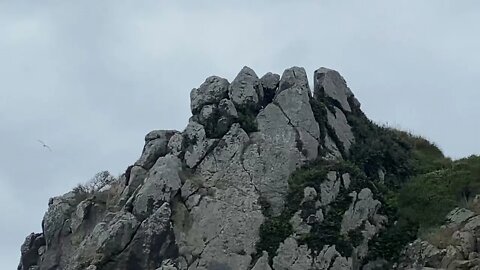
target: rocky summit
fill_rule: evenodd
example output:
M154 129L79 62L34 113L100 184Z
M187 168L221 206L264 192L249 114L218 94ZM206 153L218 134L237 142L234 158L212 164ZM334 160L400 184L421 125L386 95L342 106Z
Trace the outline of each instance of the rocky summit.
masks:
M436 146L418 136L374 124L361 111L360 104L338 71L325 68L317 69L313 75L313 91L309 84L306 71L299 67L288 68L282 75L268 73L260 78L251 68L244 67L232 81L215 76L209 77L190 93L191 117L184 131L155 130L145 135L145 145L140 157L117 179L101 174L88 185L80 185L64 195L50 199L42 224L43 232L29 234L22 245L19 270L136 270L262 270L339 269L479 269L480 222L475 211L460 207L448 215L450 222L440 227L447 213L457 206L457 197L452 196L451 205L417 216L430 201L415 203L418 198L414 193L429 183L431 175L442 175L454 165ZM434 241L444 235L443 246ZM472 192L464 196L465 201L469 201Z

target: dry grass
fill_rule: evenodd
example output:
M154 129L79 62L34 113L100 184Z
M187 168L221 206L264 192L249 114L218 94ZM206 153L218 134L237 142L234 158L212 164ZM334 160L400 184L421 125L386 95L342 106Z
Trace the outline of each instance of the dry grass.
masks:
M453 233L459 228L456 227L439 227L441 228L436 228L429 232L423 233L424 236L421 236L422 239L424 239L430 243L438 248L443 249L450 245L454 244L454 240L452 238Z

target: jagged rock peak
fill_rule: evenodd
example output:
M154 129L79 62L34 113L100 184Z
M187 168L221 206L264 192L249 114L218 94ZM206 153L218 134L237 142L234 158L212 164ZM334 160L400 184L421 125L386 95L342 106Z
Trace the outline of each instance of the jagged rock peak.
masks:
M345 80L337 71L322 67L314 72L314 94L320 96L324 96L330 98L338 103L339 108L347 112L351 112L352 110L351 106L348 99L353 97L353 93L347 85ZM356 106L359 107L359 103L355 99Z
M260 107L260 104L264 97L263 88L258 77L254 71L250 68L245 66L241 70L236 77L232 82L229 88L229 96L230 98L237 108L246 108L256 110Z
M315 96L311 91L305 69L300 67L287 68L282 75L268 73L260 78L250 67L243 67L231 84L224 78L212 76L190 93L192 117L183 132L172 130L155 130L147 134L141 155L109 189L95 190L91 193L76 190L52 199L43 221L43 233L29 235L21 249L22 255L19 270L122 270L135 269L158 270L254 270L305 269L352 269L352 256L345 254L344 249L331 242L313 251L300 237L315 231L324 220L331 221L332 209L338 199L352 201L343 205L335 227L344 237L353 231L369 237L355 248L362 257L367 253L367 242L382 226L383 217L377 213L380 205L369 188L358 189L354 175L333 169L315 178L316 184L301 190L304 198L291 213L289 179L293 173L307 164L318 162L338 162L355 141L348 118L357 107L353 95L338 72L322 68L315 72ZM259 244L264 238L264 225L272 219L284 219L282 225L291 224L294 230L283 237L274 251L270 247L260 248ZM310 207L308 215L300 209L304 204ZM352 189L348 196L345 189Z
M203 84L198 88L193 88L190 94L191 104L191 110L193 114L198 113L204 105L213 104L218 103L222 99L228 97L228 91L229 83L226 79L216 76L212 76L207 78Z
M301 67L294 67L287 69L284 71L280 80L279 91L277 92L280 92L286 89L290 88L294 88L306 89L310 90L307 75L305 69Z

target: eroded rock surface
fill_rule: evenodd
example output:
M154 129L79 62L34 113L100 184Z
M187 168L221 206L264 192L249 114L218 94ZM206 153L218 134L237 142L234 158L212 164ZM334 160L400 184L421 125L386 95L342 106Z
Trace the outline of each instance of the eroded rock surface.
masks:
M243 67L231 84L225 79L213 75L190 93L192 117L184 131L162 130L152 131L145 136L145 145L140 157L110 189L87 194L71 192L52 199L44 219L42 233L29 235L21 249L22 258L18 269L107 270L111 269L216 270L358 269L357 259L365 257L368 250L368 242L378 231L384 221L377 213L380 203L370 189L357 188L356 177L344 171L331 169L299 192L302 197L294 212L288 196L291 189L288 178L302 166L328 160L327 164L339 162L355 140L347 116L359 105L343 79L336 71L321 69L314 74L315 94L311 91L305 70L299 67L288 68L281 76L271 73L259 78L251 68ZM268 252L257 247L262 240L262 226L277 218L285 226L293 226L290 235L283 235L276 249ZM305 240L321 236L319 228L326 228L342 239L348 239L350 231L361 230L363 240L352 251L338 246L329 239L319 247ZM460 244L459 252L471 254L476 247L470 234L458 233L455 238ZM319 109L313 105L334 108L335 112Z

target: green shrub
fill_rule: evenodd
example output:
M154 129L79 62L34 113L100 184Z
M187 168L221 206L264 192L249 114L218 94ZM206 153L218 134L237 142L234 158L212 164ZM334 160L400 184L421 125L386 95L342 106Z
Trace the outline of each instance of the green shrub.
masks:
M355 136L355 142L350 149L350 157L351 161L360 167L369 178L378 179L378 170L385 170L387 173L385 177L385 184L390 188L399 189L414 173L414 166L412 150L412 144L395 131L385 127L381 127L373 123L363 115L355 115L349 114L347 117Z
M419 223L422 230L425 230L433 226L440 225L444 221L445 215L455 207L460 206L466 206L473 197L480 192L480 157L473 156L471 157L453 162L450 168L431 172L416 177L406 185L398 194L398 202L401 215L411 220Z
M248 133L258 131L258 126L256 120L256 118L257 112L251 109L247 108L239 108L237 109L238 117L238 121L243 129Z
M405 219L401 219L397 221L390 221L387 227L373 238L369 243L369 252L365 261L373 260L381 258L393 262L397 261L402 250L407 244L413 241L417 238L418 225L414 222Z
M276 253L276 252L280 244L288 237L293 233L292 225L288 222L291 217L286 217L283 215L278 217L271 217L266 219L264 223L260 227L260 232L259 230L260 239L256 246L257 253L257 257L260 257L263 251L267 251L270 256L271 260Z

